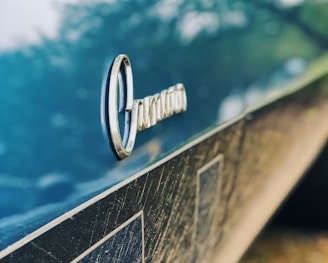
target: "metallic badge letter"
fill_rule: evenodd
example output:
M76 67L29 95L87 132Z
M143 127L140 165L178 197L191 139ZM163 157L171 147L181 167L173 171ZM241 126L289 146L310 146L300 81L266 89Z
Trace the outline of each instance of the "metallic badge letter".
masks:
M137 132L141 131L155 125L156 123L169 117L174 114L186 111L187 105L186 91L183 84L180 83L152 96L148 96L143 99L133 99L133 81L131 65L127 55L121 54L115 58L111 66L106 85L103 89L102 104L102 122L105 126L107 135L110 141L111 146L119 159L123 159L129 156L133 149ZM122 139L118 114L124 110L125 119L124 122L124 132ZM118 90L120 95L118 99ZM121 101L125 98L125 102ZM118 108L119 101L119 110Z

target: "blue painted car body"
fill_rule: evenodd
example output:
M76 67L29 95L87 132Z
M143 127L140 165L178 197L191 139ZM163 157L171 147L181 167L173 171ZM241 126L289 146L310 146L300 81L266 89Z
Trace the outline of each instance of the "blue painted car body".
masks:
M328 7L326 3L299 1L210 1L97 1L91 2L59 1L29 2L8 0L0 3L0 222L0 249L4 248L48 222L102 191L126 179L206 131L234 117L251 105L282 88L286 82L302 73L312 61L321 56L328 48L328 35L324 26L328 21L326 14ZM128 54L132 63L135 99L151 95L179 82L185 83L188 99L188 110L138 134L134 152L127 160L119 161L115 158L102 131L100 116L101 88L113 58L120 53Z

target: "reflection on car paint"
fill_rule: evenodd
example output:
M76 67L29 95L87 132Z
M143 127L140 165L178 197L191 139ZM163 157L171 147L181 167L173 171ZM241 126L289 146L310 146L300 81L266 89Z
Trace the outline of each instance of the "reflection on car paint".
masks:
M185 143L205 130L233 117L255 102L263 99L282 87L289 80L302 73L310 63L328 49L328 38L326 29L328 5L324 2L313 3L304 1L201 1L160 1L152 3L139 2L135 3L115 1L109 2L96 1L91 3L70 0L26 4L24 0L4 2L0 10L1 33L0 50L0 189L0 248L4 247L101 191L131 176ZM174 83L184 82L188 90L188 112L178 118L174 117L139 135L133 158L119 165L109 150L102 134L99 113L101 82L111 59L119 53L128 53L134 62L135 85L139 87L135 97L143 97L163 89ZM154 152L141 152L154 141L159 145ZM93 186L90 191L86 191L88 183Z

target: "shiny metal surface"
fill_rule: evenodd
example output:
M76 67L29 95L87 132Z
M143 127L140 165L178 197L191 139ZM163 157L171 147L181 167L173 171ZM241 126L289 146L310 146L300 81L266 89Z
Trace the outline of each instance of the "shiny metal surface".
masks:
M187 99L184 85L180 83L160 92L160 93L140 99L133 100L133 81L131 65L130 61L127 55L121 54L115 58L111 66L109 74L109 81L103 86L101 110L101 114L103 129L108 138L114 152L120 160L130 156L134 146L137 132L147 129L155 125L159 122L175 114L186 111L187 107ZM124 112L125 118L124 123L123 138L122 140L121 131L119 124L119 112ZM120 92L119 107L118 106L118 96L117 92L118 88ZM122 66L123 74L120 71ZM122 74L125 79L123 82ZM126 102L123 101L126 96Z
M138 118L137 123L130 125L137 125L139 131L147 129L155 125L159 122L172 116L172 115L184 112L187 110L187 97L184 85L180 83L167 89L163 90L158 94L148 96L143 99L139 99L135 101L137 105Z
M104 95L102 99L106 101L105 102L101 109L102 111L102 118L103 128L105 122L105 130L108 134L109 140L112 145L115 152L120 159L125 158L129 156L134 146L137 130L137 113L135 109L133 98L133 81L131 65L129 59L126 55L118 55L113 62L110 70L109 83L105 85L105 89L110 89L104 94L108 93L108 97ZM122 140L119 124L118 115L118 108L117 101L118 99L117 90L120 89L120 98L126 97L125 105L120 99L120 111L125 111L124 115L127 120L124 121L124 135ZM122 64L125 78L124 85L120 71ZM126 90L126 95L124 93Z

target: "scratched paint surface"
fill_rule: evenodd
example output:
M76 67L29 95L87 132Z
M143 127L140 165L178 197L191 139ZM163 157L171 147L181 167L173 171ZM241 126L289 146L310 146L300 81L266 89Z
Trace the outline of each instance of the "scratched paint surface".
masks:
M328 111L328 94L327 90L328 76L318 80L304 89L280 99L251 113L244 118L219 131L150 171L127 183L108 195L68 218L3 258L1 262L67 262L76 258L142 210L144 221L144 262L193 262L196 254L197 261L206 260L210 261L216 254L221 252L219 248L227 242L238 225L242 223L249 210L249 205L266 191L275 193L277 189L265 187L266 182L270 179L270 173L289 156L291 149L310 145L328 129L327 117ZM293 158L296 162L305 152L301 151L294 152ZM224 156L224 165L212 161L219 156ZM203 247L196 245L203 240L206 234L209 242ZM261 215L263 207L253 207ZM285 175L275 174L285 180ZM140 227L134 230L139 233Z
M94 262L118 262L143 263L143 222L142 223L143 218L140 216L130 222L126 225L116 233L111 236L104 242L92 250L79 260L77 262L81 263Z
M213 243L214 239L209 238L211 235L213 224L215 220L216 211L219 206L218 193L222 192L221 191L221 180L220 167L222 172L223 161L223 156L221 155L211 161L203 167L197 171L197 195L196 200L197 204L196 209L196 217L195 238L196 243L195 246L195 262L207 262L209 259L205 256L212 250L210 249L215 247Z
M29 260L35 262L57 262L73 260L100 240L113 231L135 214L142 210L144 217L144 234L145 262L192 262L194 255L194 241L197 173L199 169L219 155L223 149L232 156L236 150L239 138L240 122L221 133L216 134L207 140L184 152L148 173L131 182L72 217L68 219L6 257L2 262L16 262L20 259ZM231 185L226 183L224 191L210 194L212 196L218 196L225 195L230 192ZM234 158L228 158L226 168L232 170L234 163ZM219 223L211 221L215 226ZM223 217L217 217L220 221ZM212 228L216 231L216 227Z

